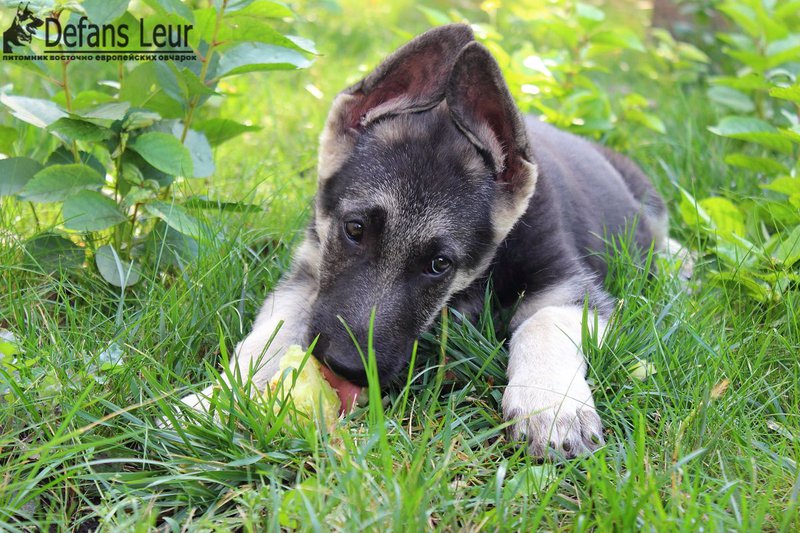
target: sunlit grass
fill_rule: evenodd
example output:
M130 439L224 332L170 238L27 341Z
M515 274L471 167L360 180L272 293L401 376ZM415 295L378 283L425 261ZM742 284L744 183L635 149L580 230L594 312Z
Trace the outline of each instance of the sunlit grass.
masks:
M223 388L215 398L215 418L183 410L178 399L218 378L221 360L248 331L261 300L284 272L310 212L315 183L316 139L333 95L406 38L396 22L406 15L405 33L425 29L424 19L409 6L358 15L348 3L345 14L316 9L304 28L322 53L310 71L241 79L231 84L223 112L264 127L216 150L217 173L210 181L181 183L182 191L263 205L265 214L197 213L207 227L219 229L221 238L206 241L196 262L150 278L121 295L89 269L67 275L45 275L23 265L21 242L32 233L27 206L3 199L0 222L0 328L12 331L19 341L21 365L0 364L0 530L103 528L107 530L281 530L537 530L797 530L800 390L798 300L790 296L775 308L760 307L739 294L705 284L706 259L701 248L691 294L667 269L649 276L620 244L606 285L621 301L604 344L588 343L591 381L608 444L594 455L558 466L529 460L521 446L507 440L500 411L506 357L504 318L488 309L471 323L450 312L420 343L414 367L401 382L380 395L374 387L370 404L357 410L329 432L288 424L262 399L251 400L246 385ZM677 214L675 183L702 194L724 188L752 192L753 183L723 167L724 142L705 133L712 118L697 87L663 87L641 80L670 132L639 137L629 152L642 163ZM702 243L674 217L673 234L694 247ZM33 154L42 141L30 134L22 141ZM322 24L326 15L352 23ZM159 426L164 417L178 423L172 429ZM310 84L324 95L319 99L305 87Z

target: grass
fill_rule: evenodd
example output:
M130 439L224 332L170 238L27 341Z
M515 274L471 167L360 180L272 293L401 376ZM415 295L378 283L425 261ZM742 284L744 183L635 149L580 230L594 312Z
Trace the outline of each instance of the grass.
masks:
M314 38L323 54L310 71L244 79L227 88L235 95L222 104L224 116L255 117L263 129L217 150L218 173L208 183L183 183L183 189L221 198L257 202L267 207L266 214L203 213L209 227L224 229L223 238L203 245L198 261L169 276L155 276L123 294L102 282L90 268L68 274L44 275L25 265L20 242L32 233L27 206L3 198L0 214L0 328L12 331L21 345L18 366L0 366L0 529L147 530L464 530L798 530L800 391L798 300L794 295L767 309L743 295L705 282L706 256L692 229L673 221L673 234L698 250L699 260L690 293L666 268L651 277L631 259L623 242L611 260L608 287L621 301L604 345L588 342L591 379L608 444L592 456L559 465L533 462L516 443L506 440L499 408L507 356L503 321L487 312L473 325L450 313L421 342L406 381L380 395L373 387L371 401L327 433L287 423L288 412L276 414L264 401L250 401L238 386L216 398L220 422L188 412L174 430L158 427L160 419L180 415L179 398L219 373L220 363L247 332L259 303L284 271L311 208L317 136L332 96L405 39L380 20L402 20L405 32L424 29L420 15L396 5L365 14L346 2L338 14L311 7L301 33ZM705 132L714 115L703 104L702 87L646 85L669 134L643 134L629 151L654 178L676 215L677 183L697 195L727 189L746 196L758 189L751 177L732 172L721 163L727 143ZM29 132L23 141L32 153L41 141ZM319 100L304 88L310 84L324 94ZM653 372L636 378L636 364ZM26 75L9 70L20 84Z

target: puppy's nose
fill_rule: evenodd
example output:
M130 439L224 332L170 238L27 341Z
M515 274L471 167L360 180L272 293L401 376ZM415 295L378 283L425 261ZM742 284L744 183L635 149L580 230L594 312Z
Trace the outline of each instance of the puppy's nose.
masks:
M335 357L326 356L323 363L328 366L333 372L350 382L360 386L366 386L367 384L366 374L363 365L359 364L351 366L350 361L343 361Z
M332 344L327 335L321 334L318 339L313 351L314 356L337 375L346 380L361 386L366 386L366 377L363 365L360 360L360 356L354 348L349 346L345 347L340 346L336 343Z

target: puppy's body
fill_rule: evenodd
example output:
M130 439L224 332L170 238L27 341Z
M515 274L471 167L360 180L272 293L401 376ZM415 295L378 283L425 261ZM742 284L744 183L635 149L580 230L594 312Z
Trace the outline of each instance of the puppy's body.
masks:
M503 398L504 417L514 421L512 434L527 438L531 454L545 455L549 445L570 456L592 450L602 443L602 429L585 376L586 366L581 348L585 301L590 305L589 325L601 338L614 303L603 288L605 239L631 231L640 250L661 246L667 237L664 204L642 172L626 158L519 113L489 52L475 41L467 26L456 25L434 29L397 51L364 80L337 96L321 139L318 192L314 219L296 255L293 270L263 305L250 335L238 346L233 372L250 376L261 390L276 371L281 351L290 344L316 342L315 355L339 375L356 384L365 384L364 368L352 337L364 347L374 311L374 344L381 383L389 383L406 367L413 342L432 322L445 304L477 312L489 277L503 305L514 305L522 298L511 324L509 383ZM186 398L187 403L203 406L205 394Z
M666 212L662 200L647 178L630 160L574 135L564 132L533 117L526 117L525 122L530 143L538 169L536 189L526 211L497 250L492 266L493 287L502 305L513 306L523 292L535 301L582 304L588 293L590 306L607 315L614 303L602 288L602 282L608 272L604 258L607 239L634 228L635 245L644 253L654 241L657 249L661 247L666 237L667 225ZM484 282L475 286L477 298L482 302Z

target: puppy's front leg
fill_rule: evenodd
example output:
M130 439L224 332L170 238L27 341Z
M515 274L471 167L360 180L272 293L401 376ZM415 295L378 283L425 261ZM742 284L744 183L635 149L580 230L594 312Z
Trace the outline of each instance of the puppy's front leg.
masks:
M551 453L562 454L571 457L594 450L603 443L601 420L596 412L591 392L585 378L587 366L581 348L583 308L576 305L543 307L524 321L514 331L510 344L510 358L507 372L509 381L503 397L504 419L515 422L511 429L512 438L527 438L530 453L541 458ZM605 320L598 317L598 337L602 337L606 324ZM587 315L593 326L594 312Z
M230 375L240 376L243 381L250 379L253 386L253 392L264 390L270 380L278 371L280 358L287 347L294 344L303 344L306 340L309 311L316 297L318 289L317 282L306 262L299 262L290 276L279 284L275 291L269 295L259 311L251 332L246 338L237 345L234 358L230 360ZM186 404L197 409L207 411L213 388L213 384L199 393L186 396L181 400ZM303 246L297 255L302 256ZM224 373L222 378L228 381Z

